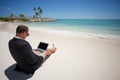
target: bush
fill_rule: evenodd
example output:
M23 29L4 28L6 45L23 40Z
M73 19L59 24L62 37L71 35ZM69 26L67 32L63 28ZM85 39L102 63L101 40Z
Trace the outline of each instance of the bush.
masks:
M29 21L29 19L25 18L18 18L6 17L0 17L0 20L3 21L10 22L8 21L12 22L16 20L25 21Z

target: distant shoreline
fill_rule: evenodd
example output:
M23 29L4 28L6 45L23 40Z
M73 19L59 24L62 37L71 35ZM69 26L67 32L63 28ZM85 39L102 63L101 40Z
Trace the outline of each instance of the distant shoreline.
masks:
M48 18L30 18L22 17L24 18L12 17L0 17L0 22L47 22L56 21L58 19Z
M28 21L33 22L45 22L56 21L58 19L48 18L38 18L34 19L36 18L32 18Z

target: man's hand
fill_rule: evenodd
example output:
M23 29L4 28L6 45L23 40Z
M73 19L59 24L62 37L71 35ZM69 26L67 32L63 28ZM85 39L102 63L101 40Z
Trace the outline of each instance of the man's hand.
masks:
M52 47L52 48L46 50L45 53L45 54L49 56L50 55L54 53L55 53L56 49L54 45L54 43Z

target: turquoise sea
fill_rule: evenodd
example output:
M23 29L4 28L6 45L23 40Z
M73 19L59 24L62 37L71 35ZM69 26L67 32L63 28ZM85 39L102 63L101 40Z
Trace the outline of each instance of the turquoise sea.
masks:
M32 28L36 30L44 31L53 33L65 35L69 35L83 37L89 37L100 38L111 39L115 39L120 40L120 20L116 20L108 19L110 20L104 19L105 20L99 19L58 19L57 21L49 22L30 22L24 23L27 25Z

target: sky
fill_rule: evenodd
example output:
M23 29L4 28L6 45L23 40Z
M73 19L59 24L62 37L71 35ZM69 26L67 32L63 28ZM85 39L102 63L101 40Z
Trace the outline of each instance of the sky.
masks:
M33 8L36 7L40 6L42 8L43 12L41 16L44 17L54 18L59 19L120 19L120 0L0 0L0 14L1 18L2 16L4 17L8 16L12 13L14 13L17 17L20 14L24 14L28 17L32 17L35 13L34 14Z

